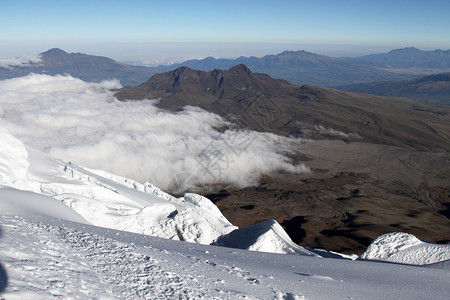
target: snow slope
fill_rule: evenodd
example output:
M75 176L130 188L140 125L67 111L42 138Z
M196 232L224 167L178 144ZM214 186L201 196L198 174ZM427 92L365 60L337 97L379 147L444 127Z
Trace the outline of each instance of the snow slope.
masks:
M450 260L450 245L442 245L429 243L422 241L413 235L400 232L385 234L375 239L361 256L362 259L379 260L406 264L419 265L426 265L433 264Z
M72 299L443 299L450 294L450 272L446 270L373 262L323 258L313 256L283 255L204 245L176 241L98 227L30 213L10 213L0 204L1 217L0 260L7 275L7 285L0 297L7 299L47 299L51 298ZM22 198L26 192L8 189L11 197Z

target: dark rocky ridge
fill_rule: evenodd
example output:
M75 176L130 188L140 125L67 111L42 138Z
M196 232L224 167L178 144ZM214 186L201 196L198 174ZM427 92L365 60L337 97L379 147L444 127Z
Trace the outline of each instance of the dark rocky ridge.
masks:
M266 74L252 73L245 65L239 65L227 70L216 70L208 72L193 70L187 67L181 67L175 70L155 75L147 81L136 87L128 87L118 91L115 96L121 100L160 99L158 107L175 111L187 105L196 106L235 121L250 129L288 135L303 135L307 132L315 132L314 138L331 138L325 133L314 130L320 127L326 129L331 128L348 134L352 133L361 136L364 141L409 147L425 150L450 150L450 110L417 103L408 99L383 97L364 94L346 92L310 85L299 85L272 78Z

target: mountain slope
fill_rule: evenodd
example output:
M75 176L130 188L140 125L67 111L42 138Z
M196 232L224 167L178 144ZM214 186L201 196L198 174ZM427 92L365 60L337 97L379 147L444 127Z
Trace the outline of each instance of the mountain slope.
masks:
M397 81L388 81L365 83L343 86L338 88L347 91L359 92L385 96L405 97L417 100L424 103L446 106L450 106L450 73L441 73L443 74L429 75L411 80Z
M161 98L158 107L173 110L177 110L187 105L196 106L239 122L249 129L273 132L278 134L305 135L312 132L316 138L330 136L347 139L357 139L361 137L366 141L393 145L413 147L426 150L450 148L450 132L448 126L450 122L450 110L442 108L437 108L416 103L407 99L391 98L344 92L310 85L295 85L282 80L276 80L265 74L253 73L244 65L238 65L226 71L216 70L209 72L197 71L183 66L173 71L158 74L139 86L121 89L114 95L122 100L156 99Z
M235 59L217 59L210 57L200 60L191 60L181 63L168 66L159 66L158 69L171 70L183 66L204 71L211 71L215 69L228 69L236 65L241 64L245 65L254 72L266 73L275 78L283 79L293 83L310 84L332 87L345 84L381 80L396 80L409 78L411 75L393 73L388 70L381 70L377 64L363 60L352 58L338 58L321 55L304 51L287 51L274 55L268 55L261 58L251 57L242 57Z
M67 53L60 49L54 48L40 54L41 61L13 67L0 67L0 79L5 79L27 75L31 73L55 75L58 74L69 74L74 77L79 78L85 81L90 81L97 82L109 79L119 79L124 86L138 84L148 79L158 71L150 68L129 65L118 62L106 57L89 55L80 53Z

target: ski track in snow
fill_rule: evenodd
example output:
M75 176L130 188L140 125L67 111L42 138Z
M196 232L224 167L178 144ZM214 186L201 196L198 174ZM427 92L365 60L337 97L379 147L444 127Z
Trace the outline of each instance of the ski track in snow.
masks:
M46 299L50 298L71 299L261 299L241 292L243 285L251 286L256 285L274 299L305 299L301 296L281 292L269 287L262 288L260 279L252 277L251 273L235 266L219 265L207 259L178 253L184 260L190 259L190 270L178 264L170 251L128 244L90 232L83 232L64 226L47 225L41 222L31 222L24 217L3 215L0 221L2 232L0 247L0 256L8 274L8 285L4 293L5 299ZM213 268L216 276L207 279L198 269ZM220 289L226 280L234 281L237 288L235 292L229 289ZM30 242L24 244L24 239Z
M21 299L50 298L81 299L97 297L101 299L114 299L111 288L96 273L90 266L80 259L80 254L68 244L59 242L55 236L55 229L51 230L43 225L29 223L20 217L14 217L2 216L0 225L3 230L0 246L2 261L6 268L8 275L8 285L5 292L5 299ZM28 243L24 244L25 239Z
M12 233L3 238L2 247L3 254L7 250L3 248L7 245L9 249L14 249L14 262L4 261L9 272L16 271L21 274L26 274L24 279L23 275L18 282L14 280L10 284L12 293L27 291L40 294L44 297L53 297L81 299L88 297L103 299L131 299L136 298L159 299L177 298L188 299L196 299L206 297L199 284L195 284L195 278L182 279L179 275L164 270L159 261L138 253L134 247L95 234L78 232L67 228L38 224L31 224L20 218L14 218L1 223L2 228L7 228ZM14 238L18 233L22 235L28 231L27 238L35 238L33 242L36 246L31 253L26 247L21 250L20 239ZM10 294L6 298L24 299L26 295ZM77 280L79 273L84 273L81 280ZM55 239L64 240L65 243L56 242ZM92 282L86 282L85 278L92 278ZM62 289L66 293L61 295ZM54 273L54 277L49 275Z

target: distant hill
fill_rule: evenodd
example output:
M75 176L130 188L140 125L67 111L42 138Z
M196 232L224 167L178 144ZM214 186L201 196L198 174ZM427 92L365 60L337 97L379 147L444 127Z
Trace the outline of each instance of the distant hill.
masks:
M446 106L450 106L450 73L442 73L444 74L430 75L411 80L397 81L387 81L367 83L363 83L339 87L341 90L366 93L387 96L392 96L405 97L417 100L424 103Z
M393 50L387 53L369 55L360 57L359 59L382 65L389 68L396 68L411 69L415 68L441 70L446 70L450 73L450 50L446 50L423 51L413 47Z
M80 53L68 53L60 49L54 48L40 54L41 62L20 66L6 68L0 66L0 79L4 79L26 75L30 73L47 74L51 75L60 74L69 74L74 77L87 81L94 82L98 82L107 79L111 79L115 78L120 80L122 84L126 86L131 85L136 85L148 79L157 72L157 70L145 67L127 65L106 57L89 55Z
M225 71L217 70L208 72L194 70L187 67L181 67L173 71L154 75L151 79L138 86L121 89L115 94L119 99L126 100L152 99L161 98L158 107L177 111L186 105L197 106L242 124L249 129L273 132L279 134L302 135L313 132L315 138L334 136L340 138L351 138L356 134L362 137L366 141L377 143L411 147L425 150L442 149L450 149L450 133L448 129L450 122L450 110L420 104L410 100L399 98L393 98L346 92L309 85L299 85L272 78L266 74L252 73L245 65L239 65Z
M239 64L244 64L254 72L266 73L274 78L283 79L293 83L310 84L332 87L347 84L384 80L399 80L413 78L408 74L401 74L383 70L381 65L365 60L353 58L339 58L320 55L304 51L286 51L276 55L268 55L261 58L251 57L242 57L235 59L217 59L210 57L200 60L191 60L181 63L168 66L159 66L158 69L171 70L183 66L204 71L211 71L215 69L228 69Z

